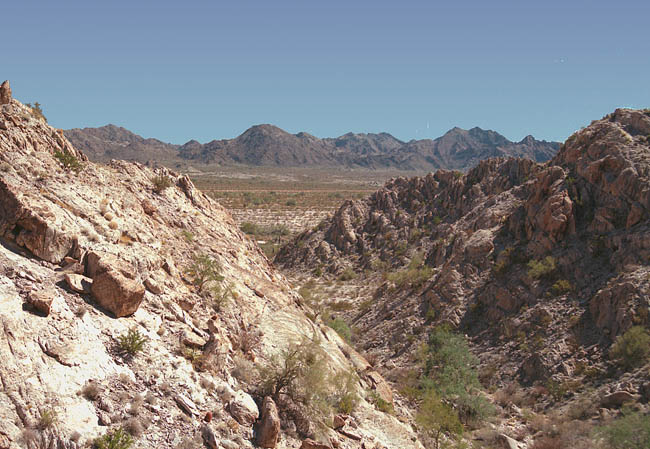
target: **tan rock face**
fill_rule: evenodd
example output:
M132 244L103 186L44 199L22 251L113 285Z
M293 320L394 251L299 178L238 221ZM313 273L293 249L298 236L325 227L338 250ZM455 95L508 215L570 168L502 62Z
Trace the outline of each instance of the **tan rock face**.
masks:
M257 445L264 448L275 448L279 440L281 425L279 414L275 402L269 397L264 398L261 413L260 423L257 428Z
M117 317L127 316L133 314L139 307L144 297L145 289L141 283L127 278L117 271L109 270L95 276L91 289L92 295L99 305L113 313Z

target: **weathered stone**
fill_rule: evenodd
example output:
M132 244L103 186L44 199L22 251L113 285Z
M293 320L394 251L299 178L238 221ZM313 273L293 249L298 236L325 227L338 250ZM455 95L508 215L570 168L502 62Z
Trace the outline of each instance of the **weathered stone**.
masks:
M624 390L620 390L612 393L605 396L601 399L601 405L607 408L622 407L625 403L636 402L640 397Z
M133 314L139 307L144 297L145 289L143 285L136 281L127 278L117 271L110 270L97 275L94 279L92 284L91 291L95 299L99 305L113 313L117 317L121 317Z
M338 414L334 416L333 421L333 428L336 429L342 428L346 423L349 417L348 415L347 415Z
M146 199L142 201L141 205L145 213L150 216L157 212L157 209L155 205L150 200Z
M265 397L262 405L261 418L257 428L256 439L258 446L265 448L275 448L279 440L281 425L279 414L275 402L269 397Z
M183 333L183 337L182 340L183 344L189 347L196 348L202 348L207 343L204 339L190 331L185 330Z
M32 307L46 316L50 314L52 303L54 299L55 295L54 291L48 290L30 291L27 301Z
M255 402L251 396L240 390L236 392L229 405L229 412L241 425L251 425L259 418L259 410Z
M311 439L307 439L302 442L300 449L332 449L329 445L317 442L317 441Z
M182 394L177 394L174 399L181 409L191 416L198 416L198 410L196 406L193 401Z
M517 441L510 437L504 434L500 434L498 438L501 444L504 449L520 449L520 445Z
M219 449L215 434L211 427L207 424L203 424L201 427L201 434L204 442L209 449Z
M160 294L164 291L163 290L162 286L156 281L150 277L151 278L147 278L144 282L145 287L152 293L156 294Z
M80 274L66 273L64 277L65 280L70 289L78 293L90 293L92 285L92 279L86 277Z
M0 87L0 105L9 104L11 103L12 97L12 92L10 86L9 80L5 80Z
M94 278L100 274L112 270L120 272L125 277L131 279L135 279L135 270L129 263L112 254L99 251L89 251L86 255L86 273L90 278Z

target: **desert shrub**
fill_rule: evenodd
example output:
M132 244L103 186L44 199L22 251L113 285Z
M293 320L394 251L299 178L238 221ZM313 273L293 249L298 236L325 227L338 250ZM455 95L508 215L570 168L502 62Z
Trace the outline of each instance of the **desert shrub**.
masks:
M645 328L641 326L634 326L616 339L610 350L610 357L619 365L628 370L637 366L644 364L650 356L650 336Z
M458 179L462 178L463 174L463 172L457 170L456 169L453 173L456 179Z
M106 434L101 437L97 438L94 442L94 449L129 449L133 444L133 438L123 428L119 428L115 430Z
M273 397L277 403L282 403L287 399L302 411L300 413L321 427L326 425L325 418L330 415L334 408L348 408L353 406L356 402L354 395L357 389L353 381L345 382L330 375L327 367L325 355L319 345L318 339L314 337L310 339L305 339L302 343L292 345L279 354L272 357L264 364L258 367L258 372L261 382L259 387L258 394Z
M231 300L236 297L233 284L230 283L224 287L219 284L215 284L211 286L209 290L210 294L211 304L212 307L215 312L222 312L227 307Z
M528 276L534 279L548 278L555 273L556 267L556 263L554 257L548 256L543 259L537 260L533 260L529 261L528 266Z
M89 381L82 389L81 393L85 398L91 401L97 400L102 392L101 386L96 382Z
M352 333L350 328L348 324L341 318L337 317L337 318L331 320L327 322L327 325L336 331L345 341L349 342L351 339Z
M131 328L127 333L123 334L118 337L118 345L120 350L128 355L132 356L143 350L147 337L143 335L135 328Z
M194 234L192 232L185 230L183 230L182 229L181 234L185 240L189 243L193 242L194 238Z
M285 202L286 206L295 206L297 205L297 201L294 199L290 199Z
M64 152L57 150L54 153L54 157L61 163L66 170L71 170L78 173L83 167L80 161L73 154L66 151Z
M564 449L566 446L562 440L559 436L544 435L536 439L533 444L531 449Z
M58 419L56 411L52 409L47 409L49 410L40 411L40 415L38 423L38 428L42 430L48 429L52 427L56 424Z
M405 269L392 273L388 274L388 280L395 283L398 288L404 288L409 286L412 288L417 288L423 285L433 274L433 269L425 265L420 267L412 267L410 266Z
M554 294L558 296L567 293L571 292L573 289L573 287L569 281L564 279L563 279L556 281L551 287Z
M394 413L394 408L393 404L385 400L375 391L371 391L368 398L372 404L376 407L376 409L383 412L383 413L392 414Z
M250 222L242 222L240 225L240 230L245 233L251 235L255 235L259 233L259 227L257 224Z
M186 271L187 274L193 278L194 285L198 287L198 292L201 293L201 292L208 282L214 281L219 282L225 279L220 275L221 269L220 264L213 258L206 254L197 254L193 256L193 263Z
M36 102L32 105L31 103L27 103L24 105L28 107L31 109L31 113L34 118L40 119L46 122L47 122L46 116L45 118L40 102Z
M359 397L357 393L357 386L359 383L359 379L357 375L353 370L348 370L350 371L337 373L332 380L333 392L331 400L332 403L338 412L348 414L352 413L357 408L359 401Z
M604 439L610 449L647 449L650 445L650 415L644 415L640 412L634 412L624 407L622 417L609 424L604 426L597 430L597 435Z
M341 274L338 278L339 280L343 281L347 281L355 279L357 275L352 268L348 267Z
M454 408L443 402L434 390L428 390L423 399L416 415L416 421L420 429L421 434L427 439L433 442L433 448L440 449L440 439L443 434L449 434L453 436L462 434L463 427Z
M151 181L154 191L159 194L165 190L173 185L173 183L170 177L166 175L159 175L152 177L150 181Z

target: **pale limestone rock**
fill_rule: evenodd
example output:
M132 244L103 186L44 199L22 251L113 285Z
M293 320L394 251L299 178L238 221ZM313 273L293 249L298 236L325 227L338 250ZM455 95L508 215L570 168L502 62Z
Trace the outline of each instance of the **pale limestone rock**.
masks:
M237 391L229 404L229 412L240 424L248 426L253 424L259 418L259 410L255 402L251 396L243 391Z

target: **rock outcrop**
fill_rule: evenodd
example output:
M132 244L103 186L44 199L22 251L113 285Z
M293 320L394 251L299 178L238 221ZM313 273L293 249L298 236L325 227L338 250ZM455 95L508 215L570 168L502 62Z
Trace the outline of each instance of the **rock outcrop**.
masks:
M384 365L396 366L392 379L410 364L419 342L426 342L427 328L441 323L454 327L469 335L481 360L499 360L493 382L510 382L516 378L526 385L573 380L575 366L587 367L594 373L608 360L608 348L614 339L634 325L650 325L650 111L620 109L572 135L553 159L543 165L526 159L498 158L482 161L464 175L442 169L423 177L393 179L367 199L345 202L333 216L301 234L280 250L274 262L297 277L318 269L329 279L354 269L358 278L347 282L358 292L349 306L336 313L357 329L358 345L372 353ZM635 388L640 388L641 378L635 378Z
M254 363L262 364L295 342L326 332L305 316L299 297L284 277L273 269L259 248L241 233L227 211L194 187L190 179L166 169L151 169L139 164L113 160L105 166L90 162L66 140L62 133L32 115L31 110L14 99L0 109L0 325L0 444L16 449L28 435L49 439L41 423L56 418L53 441L57 447L86 446L97 437L121 428L133 435L140 447L172 448L198 445L203 438L210 447L251 447L258 409L250 394L256 390L246 377L257 371ZM422 448L410 426L379 412L361 398L359 426L382 445L416 449ZM236 300L218 308L209 294L198 294L197 279L189 269L201 256L217 265L226 285ZM334 339L321 338L320 344L332 374L355 369ZM151 181L155 177L167 178L170 187L158 191ZM289 434L281 437L295 447L301 443ZM269 418L269 442L278 423ZM192 243L182 235L191 230L194 236ZM211 422L202 422L203 416L213 416ZM265 417L274 415L263 406Z
M5 80L0 86L0 105L10 104L12 99L12 94L9 81Z

